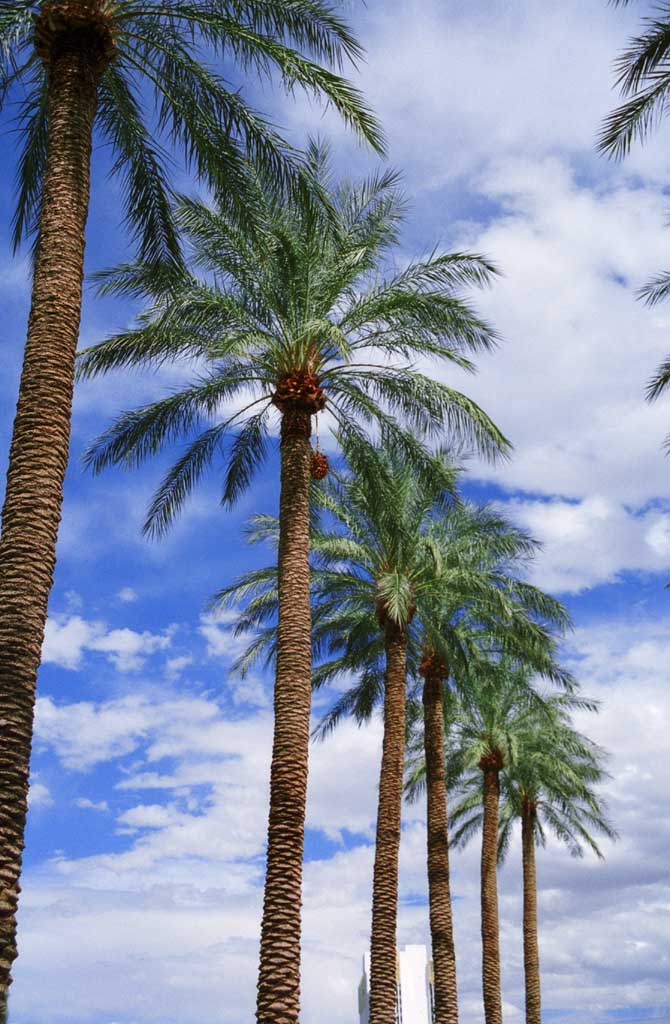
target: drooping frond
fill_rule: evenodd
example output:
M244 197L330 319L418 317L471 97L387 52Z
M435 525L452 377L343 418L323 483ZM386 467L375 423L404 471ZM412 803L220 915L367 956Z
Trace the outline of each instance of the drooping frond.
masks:
M30 76L26 75L27 91L20 103L16 119L17 129L21 140L16 175L17 200L13 218L12 242L15 253L23 237L34 235L37 229L41 206L42 181L46 164L48 131L47 116L48 97L46 76L40 66L36 63Z
M657 16L644 19L645 30L631 41L626 49L616 61L616 81L623 95L630 98L606 117L598 139L598 148L603 152L619 159L628 153L634 141L643 141L667 112L670 87L670 9L665 5L660 5Z
M213 418L230 419L242 390L251 403L270 400L281 381L296 373L316 373L339 437L364 459L368 432L421 474L438 471L447 490L453 485L454 464L434 459L424 443L439 436L454 452L468 447L491 459L507 455L510 443L473 401L412 364L427 355L441 364L472 368L468 353L492 348L496 335L456 292L488 282L496 268L480 255L433 253L383 282L387 246L395 239L400 215L396 175L385 172L359 186L333 185L327 147L311 142L305 164L327 202L282 197L261 172L248 175L254 224L242 228L236 214L219 198L210 204L180 196L164 227L165 239L150 262L124 265L97 277L103 293L147 298L134 326L84 351L79 358L78 376L89 377L120 368L155 369L168 361L183 360L185 379L182 391L122 417L87 453L87 463L96 469L115 463L131 465L184 437L193 445L194 461L186 455L175 471L179 508L183 480L193 481L206 467L200 454L220 450L192 437L197 430L210 430ZM224 501L230 504L247 487L266 450L266 420L255 412L247 425L239 421L239 439L226 449ZM165 525L171 520L171 475L150 520ZM182 234L184 266L169 256L169 233L173 221ZM152 203L159 221L164 210L159 183ZM188 381L190 364L196 362L196 379ZM132 114L133 95L126 96Z
M359 60L362 51L351 31L326 0L208 0L176 3L172 0L120 0L110 8L114 23L115 57L101 75L93 140L111 144L113 172L121 175L126 220L143 259L178 258L179 250L171 214L167 148L180 152L186 166L219 194L219 200L241 224L254 223L255 174L271 176L279 193L306 198L315 192L302 158L245 99L245 79L270 78L289 92L299 89L336 109L346 125L380 153L384 147L383 132L357 89L338 73L344 63ZM35 92L46 94L46 77L33 47L34 18L39 6L34 0L5 0L0 11L0 104L15 91L30 86L19 115L26 141L19 169L19 201L15 219L15 241L34 231L45 152L41 142L44 105ZM229 87L231 64L243 88ZM226 79L217 70L225 61Z
M648 401L653 401L659 397L666 389L670 384L670 356L661 365L656 373L647 386L646 395Z
M172 162L167 152L152 137L143 119L140 100L133 90L131 82L113 62L100 84L98 117L103 133L111 142L116 158L111 173L120 176L127 219L132 237L138 242L138 256L143 263L154 264L169 263L180 258L180 248L171 209L172 192L168 175Z
M597 703L573 694L544 695L540 702L528 702L521 693L514 693L515 684L511 676L506 687L496 694L485 685L474 691L472 701L462 709L454 748L474 766L482 752L497 749L503 756L498 854L501 863L509 848L514 824L523 818L530 824L537 844L544 845L548 831L567 847L572 856L581 856L585 847L602 857L595 835L599 834L613 840L618 836L608 817L606 803L597 789L607 777L604 751L574 728L569 713L576 708L597 710ZM457 835L459 845L464 845L480 827L476 814L481 808L482 794L481 773L474 770L457 779L453 786L458 798L451 820L464 823Z

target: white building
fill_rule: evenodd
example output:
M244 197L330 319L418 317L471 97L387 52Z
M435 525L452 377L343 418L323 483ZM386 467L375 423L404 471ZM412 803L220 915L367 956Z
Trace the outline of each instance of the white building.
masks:
M426 947L422 945L408 945L397 954L397 1003L396 1016L397 1024L432 1024L434 999L433 992L433 973L432 962L428 958ZM369 1024L369 994L370 956L367 952L363 959L363 972L358 992L360 1024Z

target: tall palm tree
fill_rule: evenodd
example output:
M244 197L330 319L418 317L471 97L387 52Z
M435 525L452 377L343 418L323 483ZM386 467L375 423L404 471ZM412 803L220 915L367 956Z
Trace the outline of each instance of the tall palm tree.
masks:
M514 652L532 663L537 671L569 687L572 679L554 663L554 643L549 629L562 631L570 624L564 608L557 602L515 577L526 559L536 550L536 543L504 517L488 508L478 509L460 505L453 508L437 527L444 577L438 600L422 607L423 653L418 672L422 679L423 731L411 738L406 791L412 800L425 788L427 809L427 859L431 932L434 972L436 1024L456 1024L458 1018L455 957L451 909L447 796L447 767L445 763L445 720L449 722L459 688L466 685L471 663L496 651ZM458 681L455 692L449 689L449 676Z
M539 592L505 575L506 562L533 546L526 536L490 510L473 510L461 503L444 503L449 490L449 473L438 458L420 474L398 455L362 446L358 438L355 447L346 439L344 447L354 473L332 483L317 497L331 524L328 530L313 529L314 650L322 661L313 673L316 687L343 671L356 673L359 681L336 704L319 727L321 736L349 712L360 721L368 719L379 700L384 702L384 729L373 896L370 1003L371 1019L390 1020L394 1011L398 860L407 678L416 676L423 637L430 635L440 655L461 664L474 620L488 625L487 643L512 647L529 646L539 669L553 675L552 644L544 628L532 620L540 608L548 619L563 619L562 609ZM446 831L440 832L440 796L446 812L446 789L432 771L429 787L429 866L434 947L437 1021L456 1013L455 976L450 919ZM237 627L241 631L262 627L240 664L245 671L262 652L271 659L275 653L276 574L272 568L254 571L224 589L218 598L247 602ZM425 613L445 604L444 593L450 595L453 623L427 633ZM270 518L258 517L253 538L276 537L276 526ZM487 566L483 562L484 541L476 535L489 530ZM433 694L425 657L421 664L427 676L424 694ZM438 695L437 710L441 716L442 695ZM434 729L425 729L428 739L434 738ZM394 644L402 642L401 660Z
M582 856L585 845L602 859L602 853L593 835L596 831L614 840L617 835L607 818L604 800L594 789L605 779L603 751L572 728L563 708L552 708L549 725L544 715L532 721L522 734L519 752L514 764L504 775L499 860L503 859L508 847L512 823L521 820L522 840L524 968L526 1003L526 1024L541 1024L541 992L537 922L537 884L535 854L536 845L544 846L546 829L567 845L572 856Z
M595 831L615 840L616 833L607 818L604 800L595 790L606 778L603 749L575 730L561 698L547 697L543 706L527 717L514 732L517 743L514 760L506 766L501 779L502 799L498 845L498 864L507 856L514 824L520 820L522 834L523 930L526 1024L541 1024L541 990L537 920L537 884L535 847L545 845L547 830L566 844L572 856L582 856L585 846L602 858L602 853L594 837ZM481 823L481 784L471 774L469 779L461 780L461 787L465 792L462 806L471 808L461 823L461 837L470 836Z
M318 491L318 503L328 522L327 529L314 523L312 531L312 595L314 603L313 645L317 655L327 652L332 656L314 670L314 682L317 687L347 667L358 671L363 665L366 684L383 695L384 728L379 787L374 870L371 947L370 1024L396 1024L396 930L405 730L408 646L420 595L432 585L428 567L431 545L426 531L432 516L444 512L454 480L453 473L439 457L427 460L420 473L407 459L405 450L376 448L346 431L341 438L351 472L330 479L325 490ZM276 576L271 568L250 573L219 593L218 601L247 599L247 606L237 625L240 630L258 627L270 619L241 663L245 671L262 652L268 658L277 658L279 643L272 620L276 602ZM272 520L258 519L255 538L272 536L275 529ZM342 709L340 705L324 726L331 727Z
M288 89L297 84L333 103L345 119L378 148L381 143L379 130L354 88L318 62L335 63L360 56L360 46L326 0L159 0L3 0L0 16L0 107L15 97L22 144L18 173L19 196L14 225L15 245L27 234L37 234L27 341L9 461L0 546L0 706L4 724L0 752L0 1019L5 1015L11 965L16 955L15 922L25 817L35 684L52 577L69 442L74 365L81 310L85 226L88 215L91 149L95 140L110 146L114 156L113 171L121 177L126 219L143 260L178 264L180 252L170 207L169 160L160 140L182 149L188 166L213 187L226 205L240 217L249 210L247 179L250 158L284 183L298 187L297 160L275 132L208 63L222 61L253 78L275 71Z
M142 409L124 414L89 450L88 463L97 471L112 463L137 464L183 435L193 439L160 486L150 508L146 529L157 534L167 529L201 474L219 457L226 467L223 502L229 505L245 490L267 453L268 425L273 409L279 413L281 475L278 550L278 622L267 866L261 944L258 1015L263 1022L297 1020L299 994L300 904L311 697L309 561L310 474L322 474L324 456L311 450L312 419L324 408L350 435L357 420L375 424L410 456L420 457L420 444L399 429L393 413L417 432L446 429L493 457L509 445L488 418L471 400L412 368L409 361L417 356L471 367L465 352L491 349L495 336L459 293L464 286L488 282L494 268L480 256L435 253L383 277L382 266L391 253L403 207L393 174L387 173L357 186L331 185L327 148L311 145L308 168L329 201L325 206L282 201L258 178L254 199L258 228L251 240L224 210L184 199L175 215L190 248L193 270L167 270L141 264L121 268L106 281L109 289L147 296L150 302L137 327L83 353L80 372L88 376L119 367L156 365L168 358L197 357L204 370L181 390Z
M500 817L501 773L516 763L521 741L530 720L550 721L547 706L556 705L565 708L592 708L594 703L578 695L572 686L567 692L543 698L533 690L531 670L527 664L504 657L488 664L482 663L470 672L468 689L464 691L456 732L455 756L468 774L459 785L467 793L451 813L455 830L451 841L454 846L463 846L481 826L482 834L480 874L481 883L482 984L486 1024L502 1024L502 1005L497 876L498 836Z
M610 113L604 122L597 145L601 151L616 158L626 157L634 141L644 142L655 127L667 114L670 89L670 7L667 3L656 6L652 16L643 19L644 30L630 41L628 48L616 60L616 81L626 101ZM670 270L659 274L640 289L638 294L650 307L670 297ZM670 387L670 355L661 365L647 385L646 396L648 401L653 401ZM611 0L617 6L627 6L631 0ZM670 433L663 442L666 452L670 453Z

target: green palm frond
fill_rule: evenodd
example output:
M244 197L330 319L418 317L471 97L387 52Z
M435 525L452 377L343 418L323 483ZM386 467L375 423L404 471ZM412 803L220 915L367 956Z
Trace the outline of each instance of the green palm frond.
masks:
M662 363L657 372L648 384L646 395L648 401L652 401L659 397L670 385L670 357Z
M494 692L487 682L471 691L471 702L463 705L454 746L458 755L474 766L481 753L496 749L503 755L498 855L502 863L508 850L514 824L525 814L531 823L537 845L544 846L547 830L566 846L572 856L581 856L586 846L601 858L602 852L594 836L599 833L614 841L618 835L608 818L606 804L597 789L607 777L605 766L606 755L602 748L574 729L570 716L571 710L597 710L597 703L579 695L562 693L542 696L540 701L528 701L522 692L514 692L517 682L510 676L504 689ZM451 817L456 823L464 819L466 826L460 832L457 845L465 845L479 828L473 816L483 800L480 773L473 771L461 775L450 787L460 796Z
M163 445L189 435L202 421L216 414L222 403L248 384L248 377L211 376L202 379L190 389L175 393L160 401L137 410L125 413L89 448L84 457L85 465L98 474L108 465L120 463L130 466L137 466L160 450ZM236 413L226 423L237 417ZM210 439L215 434L208 432Z
M26 75L27 92L19 105L16 122L20 138L19 159L16 174L17 202L13 218L12 240L14 251L18 249L22 238L36 233L40 213L43 171L46 164L48 131L48 96L46 76L40 66L35 65L31 75Z
M326 733L350 711L360 720L370 715L383 695L384 644L380 611L407 629L410 684L414 685L423 646L435 647L450 671L450 684L470 711L485 693L492 716L488 738L475 730L476 745L457 762L452 758L449 769L454 783L468 764L475 767L493 735L504 749L509 763L516 761L518 741L505 727L506 715L513 713L519 723L544 710L546 700L531 687L531 674L541 675L564 690L554 698L565 711L593 705L575 691L575 680L556 661L556 639L570 624L563 606L514 576L515 567L526 564L538 544L495 508L470 506L454 497L455 470L436 456L424 471L404 458L404 453L370 444L355 430L339 438L349 465L335 472L314 492L318 515L311 532L314 683L318 687L347 675L354 680L325 719ZM276 577L268 567L260 590L254 573L235 584L235 596L244 606L240 621L246 631L265 626L276 617ZM277 544L277 519L262 515L253 519L249 530L254 539ZM422 750L418 743L418 760L409 759L409 771L420 786ZM445 690L445 709L451 698Z
M657 125L668 113L670 101L670 4L660 3L655 8L652 15L643 19L644 31L633 39L616 62L617 82L623 95L631 98L608 116L603 126L599 140L599 149L616 157L625 157L635 140L643 142ZM638 295L651 308L670 295L670 274L665 272L658 275L639 290ZM670 360L666 360L648 383L646 391L647 400L652 401L665 391L670 381ZM670 434L663 443L666 453L670 455ZM622 6L630 0L616 0Z
M167 172L171 164L168 153L154 141L143 120L140 101L127 77L112 63L100 86L98 115L102 130L111 141L116 157L111 173L121 177L124 204L132 236L138 243L138 255L142 261L151 264L169 263L180 258L180 248L171 209L172 192L169 185Z
M240 223L254 223L256 189L253 180L256 171L273 178L279 191L305 199L316 192L302 157L281 137L271 123L248 104L241 89L231 89L217 68L225 61L227 79L232 68L244 77L273 79L289 92L299 89L333 106L347 125L379 152L384 150L383 132L358 91L338 73L344 63L358 61L362 50L345 23L325 0L209 0L188 3L165 0L119 0L113 6L116 55L100 78L98 107L94 127L95 139L112 147L112 172L120 174L126 217L142 259L179 259L179 249L171 210L165 151L169 146L181 152L186 165L219 194L219 200ZM33 48L34 17L40 9L37 0L5 0L0 11L0 106L29 85L19 113L24 143L19 169L18 203L15 218L15 242L34 232L46 152L42 142L46 77Z
M263 410L247 419L234 441L228 462L227 470L222 502L228 505L233 505L241 495L248 489L255 471L263 463L267 450L267 414L269 406L269 401Z
M637 294L648 306L653 307L658 303L667 299L670 295L670 272L666 271L658 275L642 287Z
M670 8L662 4L658 10L658 16L644 19L645 31L631 40L627 48L616 61L617 84L623 95L631 97L607 117L599 135L598 146L601 151L617 158L625 156L635 140L643 141L666 113L668 91L670 87L670 73L668 69L668 57L670 53Z
M367 453L366 431L425 472L436 465L425 446L426 437L446 436L453 451L468 446L491 460L509 453L509 442L473 400L413 367L415 361L427 355L441 363L472 367L466 353L489 349L496 343L495 333L454 290L488 283L496 268L480 255L435 253L384 280L388 246L395 241L402 208L394 172L382 173L359 186L333 185L327 146L311 142L304 164L327 199L324 205L280 196L266 174L246 172L254 225L241 229L238 215L219 199L210 204L182 197L169 212L182 233L184 266L153 251L150 262L123 265L97 278L104 293L146 298L148 303L134 326L84 351L79 358L79 377L89 377L120 368L155 368L167 360L183 359L187 378L189 359L206 368L200 378L184 384L182 401L174 395L135 413L125 414L86 454L87 463L97 469L118 461L128 466L178 440L180 421L183 435L209 430L243 389L251 402L271 397L282 378L297 372L317 373L340 437ZM238 497L250 482L265 452L265 422L261 416L243 427L239 442L228 449L230 486L224 485L226 504ZM366 308L365 318L351 319L351 310ZM218 404L209 400L213 386L218 390ZM448 473L443 459L439 473Z

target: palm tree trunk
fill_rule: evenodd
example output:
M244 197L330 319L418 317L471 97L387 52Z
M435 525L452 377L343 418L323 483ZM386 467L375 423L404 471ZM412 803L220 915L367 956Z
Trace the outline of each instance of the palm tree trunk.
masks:
M483 774L483 822L481 868L481 917L483 980L483 995L486 1024L502 1024L502 1001L501 992L497 880L497 848L500 788L499 783L500 759L494 754L479 761Z
M258 1024L296 1024L299 1015L302 870L311 702L311 635L309 557L310 414L292 410L282 415L280 525L278 564L279 602L274 710L275 719L271 770L267 862L261 941L257 1010Z
M25 356L9 460L0 545L0 847L0 1021L5 1021L11 966L16 956L16 916L26 813L35 690L49 594L52 585L64 479L68 458L75 355L80 322L85 233L89 199L90 159L99 70L80 38L62 39L49 71L48 151Z
M433 959L435 1008L434 1024L457 1024L458 1018L455 953L453 932L448 842L447 794L445 764L443 710L443 680L439 675L427 674L423 687L424 733L427 797L427 853L430 921Z
M534 816L532 811L526 810L522 815L523 904L524 972L525 976L526 1024L541 1024L541 994L537 923L537 887L535 853Z
M385 626L386 640L386 663L384 709L384 735L380 777L373 884L369 1024L395 1024L397 989L397 947L398 861L400 841L406 717L406 670L407 642L405 630L388 621Z

